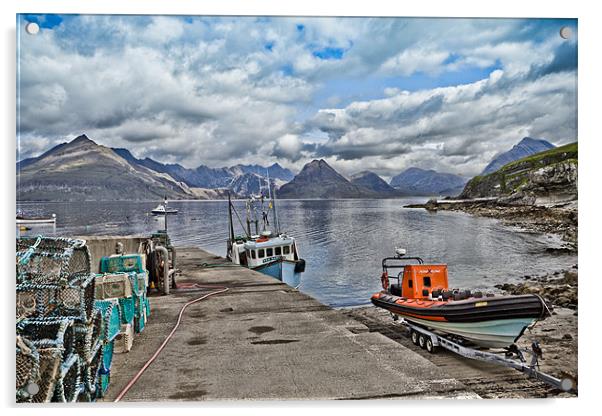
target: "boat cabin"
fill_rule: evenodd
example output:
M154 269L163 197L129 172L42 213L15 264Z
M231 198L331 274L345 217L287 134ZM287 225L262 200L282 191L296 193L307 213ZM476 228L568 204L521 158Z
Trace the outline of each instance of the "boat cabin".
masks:
M409 299L430 299L438 297L442 291L448 291L448 272L446 264L425 264L421 258L417 257L404 257L406 251L402 250L394 257L389 257L382 260L383 273L381 277L383 288L387 290L394 295Z
M401 281L401 292L398 296L409 298L419 299L430 298L433 291L448 290L448 276L447 265L443 264L421 264L419 265L405 265Z
M265 264L273 262L281 258L292 261L298 260L297 252L294 239L286 236L280 236L268 238L263 236L259 237L254 236L255 238L239 243L240 242L233 243L232 258L233 263L244 265L250 268L254 268Z

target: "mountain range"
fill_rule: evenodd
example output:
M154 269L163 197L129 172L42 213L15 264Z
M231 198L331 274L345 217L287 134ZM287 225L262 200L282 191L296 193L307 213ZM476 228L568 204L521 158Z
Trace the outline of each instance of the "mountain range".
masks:
M239 165L222 168L212 168L202 165L193 170L177 164L164 164L149 158L139 159L133 156L129 150L111 148L97 144L85 135L80 135L70 142L60 144L37 157L25 159L17 163L18 181L17 200L124 200L161 199L165 197L172 199L225 199L229 190L236 198L258 193L267 183L266 177L260 174L269 175L273 185L280 186L293 176L292 172L275 163L267 168L257 165Z
M389 198L407 195L416 196L457 195L464 189L467 179L457 175L412 167L392 177L389 183L372 171L363 171L346 178L321 159L308 162L297 175L276 163L268 167L240 164L228 167L214 168L203 165L193 168L187 168L177 164L165 164L147 157L143 159L136 158L129 150L122 148L111 148L99 145L82 134L70 142L60 144L37 157L25 159L17 163L18 181L17 200L123 200L160 199L165 196L171 199L224 199L229 191L235 197L246 197L252 194L258 194L266 185L268 176L280 199L317 198L321 199L344 198ZM546 150L554 147L550 142L525 137L510 150L499 155L491 161L485 170L495 169L499 164L511 162L536 153L542 148Z

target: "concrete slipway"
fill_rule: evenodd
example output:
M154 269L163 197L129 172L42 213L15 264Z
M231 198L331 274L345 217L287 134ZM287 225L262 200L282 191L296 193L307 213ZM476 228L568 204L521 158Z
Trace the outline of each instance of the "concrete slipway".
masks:
M472 398L479 397L439 367L415 352L376 332L369 332L367 327L340 311L331 309L316 300L269 277L242 267L203 268L203 263L227 263L224 259L195 248L178 249L178 267L182 272L176 281L229 287L228 292L211 297L192 305L185 311L182 323L169 344L121 401L263 400L430 398ZM151 297L151 314L146 329L135 338L133 349L128 353L114 355L111 372L111 383L106 400L111 402L152 355L173 327L181 307L187 302L212 290L174 291L171 295Z

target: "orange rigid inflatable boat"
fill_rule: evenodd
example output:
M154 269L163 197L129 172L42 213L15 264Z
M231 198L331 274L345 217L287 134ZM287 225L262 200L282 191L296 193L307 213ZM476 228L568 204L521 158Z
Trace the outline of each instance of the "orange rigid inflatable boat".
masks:
M404 257L405 251L397 250L398 256L382 259L383 272L381 276L382 291L373 295L371 300L374 305L384 309L418 326L452 335L481 347L492 348L506 348L514 344L528 326L548 315L549 311L543 299L537 295L507 296L449 289L447 264L425 264L420 257ZM390 277L389 273L394 270L399 272Z

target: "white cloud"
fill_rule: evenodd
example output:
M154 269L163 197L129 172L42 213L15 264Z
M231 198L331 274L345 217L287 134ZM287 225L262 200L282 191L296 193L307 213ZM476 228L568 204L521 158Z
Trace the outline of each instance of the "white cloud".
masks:
M525 133L559 142L576 138L576 73L560 72L528 78L534 68L549 65L561 43L556 29L538 28L539 21L464 19L432 19L246 18L234 17L191 19L167 16L71 16L54 29L23 37L20 46L20 132L21 158L38 154L48 147L84 132L102 144L129 148L139 157L150 156L165 162L177 162L189 166L279 162L297 169L311 157L322 156L344 171L372 169L384 175L412 164L468 174L479 170L489 157L517 142ZM402 87L375 82L377 99L350 99L344 83L351 79L411 78L419 73L433 81L446 74L462 74L466 69L500 67L484 79L450 87L407 91ZM340 59L321 59L313 53L328 47L342 51ZM331 91L326 89L331 81L342 84ZM318 108L320 103L344 108Z

